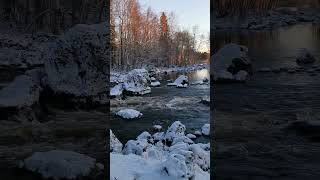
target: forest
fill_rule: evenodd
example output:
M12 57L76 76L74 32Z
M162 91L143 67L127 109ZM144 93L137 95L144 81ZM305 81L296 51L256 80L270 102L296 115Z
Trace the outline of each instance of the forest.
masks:
M200 52L199 48L205 44L209 44L209 34L201 34L197 25L190 28L181 28L178 24L176 15L172 12L166 12L156 13L151 7L147 8L142 7L137 0L111 0L111 14L110 21L112 57L111 64L112 69L121 70L128 70L147 66L166 67L173 65L183 66L197 63L209 57L208 52Z

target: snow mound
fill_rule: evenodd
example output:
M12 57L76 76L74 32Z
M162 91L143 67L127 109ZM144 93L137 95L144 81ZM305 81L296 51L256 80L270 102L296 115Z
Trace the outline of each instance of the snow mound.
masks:
M133 119L140 118L143 114L136 110L132 109L125 109L118 111L116 114L116 115L121 117L125 119Z
M126 79L124 83L124 88L127 92L128 93L132 95L141 95L146 94L151 92L151 88L149 86L150 82L150 78L147 70L145 69L134 69L127 73Z
M210 134L210 124L204 124L201 129L203 135L209 136Z
M110 152L121 153L122 151L123 144L121 143L113 133L111 129L110 130Z
M41 174L43 178L64 179L74 179L89 176L91 172L95 170L97 165L96 160L90 157L75 152L69 151L54 150L46 152L37 152L23 161L22 166L28 170L39 173Z

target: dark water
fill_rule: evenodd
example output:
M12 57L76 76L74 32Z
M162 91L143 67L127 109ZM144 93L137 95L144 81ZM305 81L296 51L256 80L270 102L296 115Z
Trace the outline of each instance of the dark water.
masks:
M135 139L138 135L144 131L152 132L153 125L160 124L166 130L168 126L170 126L173 121L180 121L187 126L187 132L193 133L196 129L200 129L205 123L209 123L210 117L209 106L200 103L201 97L209 96L210 88L208 84L198 85L191 85L187 88L179 88L167 86L167 80L175 80L182 73L170 73L170 74L159 77L157 79L161 78L161 87L153 87L151 94L137 97L129 97L121 104L115 100L111 100L111 111L113 115L119 110L125 108L133 108L143 113L142 118L134 120L126 120L113 116L111 118L111 123L112 129L122 142L125 142L130 139ZM206 77L209 78L209 73L207 69L204 69L196 72L186 74L189 78L190 83L196 82ZM208 139L203 137L196 140L201 142L208 141Z
M214 97L215 111L213 119L216 134L215 135L217 153L212 160L215 164L217 178L222 179L316 179L320 177L319 169L320 165L320 144L316 137L320 134L313 134L309 137L287 129L290 123L297 120L320 121L320 73L319 69L320 49L320 27L309 24L304 24L267 31L215 32L212 41L216 50L230 42L244 45L249 48L249 54L252 59L255 72L250 80L243 84L217 84L211 91ZM302 48L308 48L319 60L312 65L305 66L302 71L294 73L283 72L279 73L260 73L256 71L263 67L273 68L278 67L296 67L296 56Z

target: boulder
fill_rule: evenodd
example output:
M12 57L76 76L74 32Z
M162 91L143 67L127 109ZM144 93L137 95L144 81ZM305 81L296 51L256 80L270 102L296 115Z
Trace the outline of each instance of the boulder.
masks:
M316 58L306 49L302 49L296 60L298 64L307 64L312 63L316 61Z
M123 109L119 111L115 114L118 116L125 119L133 119L140 118L143 114L136 110L132 109Z
M201 129L203 135L209 136L210 134L210 124L204 124Z
M170 86L174 86L182 88L187 87L189 83L188 77L184 75L180 75L173 83L169 83L166 85Z
M87 178L91 175L94 176L95 171L101 171L101 164L97 164L95 159L79 153L70 151L53 150L46 152L36 152L31 156L27 158L22 162L21 167L33 172L39 173L42 177L46 179L50 178L55 179L72 179Z
M164 139L170 142L172 142L174 138L181 136L185 136L185 132L186 128L180 121L175 121L168 129L165 135Z
M150 78L147 70L143 69L135 69L128 72L128 73L125 80L124 85L125 92L129 95L143 95L151 92L151 88L149 86L150 82Z
M215 54L212 56L212 60L211 67L213 70L213 76L215 81L230 82L237 81L236 76L239 80L239 76L243 76L243 72L241 72L237 77L237 73L240 71L246 71L248 75L252 73L251 61L247 55L248 51L247 47L235 44L227 44L222 48Z

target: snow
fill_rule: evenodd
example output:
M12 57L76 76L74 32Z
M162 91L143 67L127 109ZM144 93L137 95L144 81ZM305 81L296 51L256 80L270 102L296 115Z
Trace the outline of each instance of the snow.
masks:
M122 83L120 84L119 84L110 89L110 96L121 96L123 92L123 88L124 90L123 85Z
M197 130L194 132L195 135L200 136L202 135L201 131Z
M70 151L54 150L46 152L36 152L31 156L27 158L22 162L21 166L31 171L36 172L41 174L43 178L64 179L77 179L77 178L89 176L91 172L92 172L96 169L101 169L97 167L96 160L90 157L74 152Z
M156 81L156 78L152 77L151 78L150 77L151 81Z
M197 138L196 135L192 134L188 133L190 134L185 135L189 138L192 139L196 139Z
M123 109L119 111L116 114L116 115L121 117L125 119L131 119L140 118L143 114L136 110L132 109Z
M151 93L151 88L149 87L150 79L148 72L146 69L136 69L129 71L124 82L124 89L128 92L134 95L143 95L149 93Z
M158 132L152 135L146 131L140 134L137 138L137 140L129 140L126 144L121 154L116 152L110 153L110 180L149 180L151 179L156 180L187 180L191 179L198 180L209 180L210 176L209 174L210 170L210 144L201 144L203 143L196 144L188 137L184 136L185 126L180 122L176 120L168 129L166 133L162 132ZM163 144L161 140L165 138L172 140L170 144ZM152 139L155 141L150 141Z
M209 136L210 134L210 124L204 124L201 129L203 135Z
M162 84L158 81L154 81L153 83L152 81L150 86L153 87L158 87Z
M179 84L175 86L178 88L187 88L188 86L188 84Z
M113 133L111 129L110 130L110 151L112 152L121 153L122 151L123 144L121 143Z
M26 106L30 106L38 102L39 100L41 88L38 84L33 81L31 77L25 75L21 75L16 77L14 81L6 87L0 90L0 107L13 107L18 108Z

